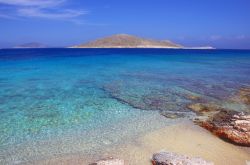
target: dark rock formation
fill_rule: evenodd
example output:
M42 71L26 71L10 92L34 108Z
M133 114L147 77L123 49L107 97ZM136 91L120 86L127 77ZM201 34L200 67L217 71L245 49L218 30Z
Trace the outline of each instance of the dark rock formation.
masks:
M192 158L184 155L180 155L175 153L167 152L160 152L155 154L154 154L152 158L152 164L155 165L213 165L213 163L212 162L208 162L200 158Z
M174 119L187 117L187 113L183 112L178 112L164 111L160 111L160 114L165 117L170 119Z

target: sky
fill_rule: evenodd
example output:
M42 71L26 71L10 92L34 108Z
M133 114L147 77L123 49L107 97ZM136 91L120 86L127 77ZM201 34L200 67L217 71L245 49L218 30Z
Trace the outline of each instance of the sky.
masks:
M42 43L48 46L57 47L69 46L115 34L124 33L142 37L163 40L169 40L187 46L212 46L217 48L238 49L250 49L250 0L0 0L0 48L9 47L31 42L35 42Z

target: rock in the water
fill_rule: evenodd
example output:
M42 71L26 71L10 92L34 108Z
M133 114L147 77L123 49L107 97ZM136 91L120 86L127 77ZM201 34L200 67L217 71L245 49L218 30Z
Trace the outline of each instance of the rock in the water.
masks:
M247 88L246 86L245 88L241 88L238 94L240 98L240 100L246 104L250 104L250 87Z
M195 104L191 104L187 105L188 108L197 113L200 113L209 111L210 108L207 106L203 104L199 103L193 103Z
M194 157L194 158L183 155L175 154L177 153L165 152L160 152L155 154L154 154L152 158L152 164L155 165L213 165L213 163L212 162L208 162L200 158L198 158Z
M250 87L244 87L240 88L238 92L234 95L232 96L231 101L233 101L239 103L243 103L249 105L250 105Z
M203 99L199 96L195 95L184 95L185 98L189 100L196 101L200 101Z
M212 116L206 120L199 120L198 118L198 122L197 122L200 126L205 128L213 133L223 139L239 145L246 146L250 147L250 115L243 112L227 111L220 111Z
M125 163L125 161L120 159L117 159L111 157L103 159L89 165L124 165Z
M189 109L198 114L203 115L213 114L214 113L222 110L223 109L218 106L214 104L208 103L190 103L192 104L188 104L187 107Z
M206 120L215 114L219 112L224 110L224 109L215 104L211 103L190 103L192 104L188 104L187 107L189 109L196 113L198 116L199 114L199 116L200 121L203 117L203 120Z
M188 115L184 113L174 113L166 111L161 111L160 114L165 117L171 119L183 118Z

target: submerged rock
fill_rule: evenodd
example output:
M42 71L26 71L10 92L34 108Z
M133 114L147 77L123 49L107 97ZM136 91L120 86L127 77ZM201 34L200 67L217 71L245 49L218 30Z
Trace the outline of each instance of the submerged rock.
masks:
M236 93L229 98L229 101L238 103L243 104L241 103L248 105L249 107L250 103L250 87L241 87Z
M184 100L182 100L182 96L180 96L174 91L170 89L161 89L147 88L141 87L136 84L131 84L128 82L121 83L117 82L117 83L112 82L103 86L101 89L108 94L111 98L115 99L120 102L128 105L136 109L144 110L157 111L177 111L181 110L182 111L186 111L184 105L187 102Z
M196 103L192 104L186 105L188 106L186 107L197 113L199 113L211 111L211 107L209 107L206 105L199 103Z
M200 101L203 99L199 96L195 95L192 95L188 94L190 95L184 95L185 98L189 100L196 101Z
M218 106L214 104L208 103L190 103L192 104L188 104L187 107L187 108L191 110L197 114L200 115L205 115L209 116L209 115L220 111L223 110L223 109Z
M250 147L250 115L243 112L228 111L224 110L217 113L205 120L197 118L199 119L196 121L201 127L205 128L213 133L219 137L223 139L238 145L246 146Z
M188 116L188 114L183 112L173 112L165 111L161 111L160 114L165 117L171 119L183 118L187 116Z
M201 158L195 157L194 158L183 155L175 154L177 153L165 152L160 152L155 154L154 154L152 158L152 164L155 165L213 165L213 163L212 162L208 162L206 161Z
M124 165L125 163L125 161L120 159L116 159L112 157L107 158L103 159L89 165Z
M238 95L241 101L246 104L250 104L250 87L243 87L245 88L241 88L239 91Z

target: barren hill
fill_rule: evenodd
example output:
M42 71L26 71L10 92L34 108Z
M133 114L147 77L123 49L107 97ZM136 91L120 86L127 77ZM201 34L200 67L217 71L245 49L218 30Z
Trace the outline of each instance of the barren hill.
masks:
M176 44L170 41L159 41L150 39L146 39L130 35L124 34L119 34L100 39L83 44L78 45L71 47L74 48L182 48L182 46L178 44Z

